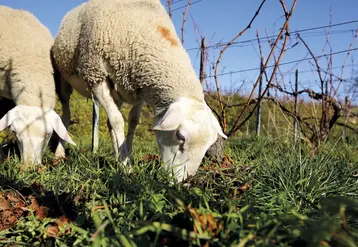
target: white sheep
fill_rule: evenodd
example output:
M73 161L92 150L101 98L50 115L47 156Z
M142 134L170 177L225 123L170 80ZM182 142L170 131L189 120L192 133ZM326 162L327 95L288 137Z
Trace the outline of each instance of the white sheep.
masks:
M110 124L112 137L117 158L121 152L122 161L126 161L131 151L134 132L138 122L143 102L148 103L154 111L154 127L162 159L166 164L166 168L172 168L179 182L196 172L206 151L216 140L218 134L226 138L217 120L205 102L203 90L193 68L189 57L179 40L174 25L159 0L91 0L71 10L63 19L52 49L55 66L60 72L63 78L60 91L64 95L64 123L68 123L70 118L68 101L71 86L83 96L89 98L93 97L105 110ZM133 105L128 118L128 131L125 142L124 129L124 121L119 109L124 102Z
M0 99L6 98L12 100L16 106L5 114L0 121L0 131L10 126L10 128L16 135L22 161L29 165L41 163L42 156L54 129L61 139L63 139L72 144L74 144L61 120L60 116L54 111L56 97L52 63L50 53L51 48L53 44L53 38L47 28L40 23L35 16L28 12L23 10L17 10L4 6L0 6Z

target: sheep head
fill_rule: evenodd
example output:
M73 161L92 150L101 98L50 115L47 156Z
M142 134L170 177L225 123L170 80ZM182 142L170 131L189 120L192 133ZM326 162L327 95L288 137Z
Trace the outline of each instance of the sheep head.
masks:
M46 148L54 129L60 138L74 145L76 145L71 138L61 120L60 116L52 109L46 110L39 107L20 105L18 105L10 110L0 121L0 131L10 126L10 130L16 134L16 135L21 157L21 161L26 164L41 164L42 156Z
M156 132L157 140L159 147L162 161L166 164L166 168L173 169L174 174L180 183L184 179L189 175L195 174L207 150L217 139L218 134L226 139L227 137L223 132L217 120L211 110L204 101L190 98L180 98L169 106L164 115L155 123L153 128Z

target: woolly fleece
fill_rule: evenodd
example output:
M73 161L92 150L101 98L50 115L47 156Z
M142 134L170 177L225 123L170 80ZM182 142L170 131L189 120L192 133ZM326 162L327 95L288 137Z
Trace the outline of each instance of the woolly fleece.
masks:
M16 105L24 105L41 107L45 109L53 109L55 105L55 87L53 75L53 69L50 54L50 50L53 43L53 37L47 28L39 22L37 18L29 12L22 10L17 10L4 6L0 6L0 98L3 97L13 100Z
M55 62L65 80L69 81L77 91L81 92L77 86L79 80L83 87L87 87L87 93L93 85L107 80L111 82L114 94L123 102L134 104L140 101L144 101L151 105L158 114L180 97L189 97L204 102L204 96L202 87L195 73L188 55L181 44L174 26L165 9L158 0L90 0L70 11L63 19L52 50ZM90 96L83 91L82 95L88 97Z

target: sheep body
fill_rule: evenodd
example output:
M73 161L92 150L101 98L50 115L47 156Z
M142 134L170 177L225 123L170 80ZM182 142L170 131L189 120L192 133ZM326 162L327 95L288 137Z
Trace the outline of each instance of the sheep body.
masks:
M12 99L16 105L40 106L45 109L53 109L55 105L55 86L53 76L53 69L49 52L53 43L53 38L48 29L39 22L37 18L27 11L14 9L4 6L0 6L0 67L0 97Z
M85 97L92 97L103 106L107 114L117 157L120 149L122 157L127 157L131 150L133 134L139 120L139 116L143 102L147 103L153 108L155 116L154 128L162 157L168 168L176 163L184 165L177 169L179 180L195 172L206 150L217 138L217 133L225 137L218 122L205 102L202 87L195 73L188 55L182 45L176 33L175 28L164 8L158 0L90 0L72 10L64 17L54 43L52 50L55 66L63 77L58 91L62 95L65 115L64 122L69 122L69 106L68 102L70 90L64 81L68 82L72 87ZM129 123L126 144L124 140L124 121L119 109L123 103L128 103L133 105L128 118Z
M112 0L108 1L98 0L90 0L89 2L81 5L74 9L65 16L55 40L53 51L55 60L62 74L83 96L90 97L90 84L95 84L104 80L109 77L113 83L114 88L121 100L128 103L133 104L143 100L154 107L163 109L180 96L196 97L203 101L203 91L201 86L198 82L190 61L189 57L182 46L171 21L162 5L156 0L141 1L137 0ZM82 78L87 83L81 82Z

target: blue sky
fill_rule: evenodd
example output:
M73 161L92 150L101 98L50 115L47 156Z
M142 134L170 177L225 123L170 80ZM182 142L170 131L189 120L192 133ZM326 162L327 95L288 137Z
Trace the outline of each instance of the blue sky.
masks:
M247 25L261 2L257 0L228 0L224 1L212 0L203 0L189 7L186 26L184 48L189 49L198 47L193 19L200 29L202 35L206 37L208 45L228 41ZM328 25L331 18L332 24L350 21L358 19L357 13L358 5L358 0L299 0L290 24L290 30L294 31L309 28ZM46 1L42 0L0 0L0 4L15 8L25 9L31 12L40 19L40 21L50 29L51 33L55 36L63 16L71 9L85 1L79 0ZM333 52L347 50L354 36L354 30L358 28L358 22L349 24L331 28L330 47L326 45L326 50L322 52L326 39L327 28L302 33L303 39L308 43L314 54L323 54ZM259 66L258 46L256 41L233 46L226 51L221 63L220 72L228 72L255 68ZM256 38L256 30L258 29L261 37L266 36L265 31L270 35L276 35L283 22L281 5L278 0L267 0L260 13L250 29L237 41L241 41ZM220 83L226 90L239 88L242 84L242 92L248 92L256 80L259 70L237 73L220 77ZM311 61L304 61L295 67L302 71L299 76L300 80L300 88L311 87L318 91L317 73L303 72L311 69ZM283 63L302 59L308 54L301 42L293 48L288 50L283 57ZM353 70L358 63L358 51L353 51L347 61L343 78L351 78L352 74L358 76ZM290 72L295 64L280 66L284 79L279 82L289 87L289 82L294 80L294 74ZM182 12L183 8L173 12L173 21L180 37L181 33ZM199 67L199 59L198 50L187 50L197 71ZM338 67L342 65L347 54L333 55L333 66ZM339 95L341 99L346 95L355 96L352 90L344 85L340 88ZM209 61L214 63L221 49L208 49ZM264 56L268 54L268 42L263 39L262 44ZM179 1L173 5L173 9L186 5L186 0ZM323 69L327 68L326 58L322 57L319 61ZM288 46L295 44L298 40L293 35ZM286 0L287 7L289 8L294 0ZM340 76L340 69L338 68L333 71ZM358 41L351 48L358 48ZM167 0L161 0L164 5ZM333 15L330 19L330 10Z

